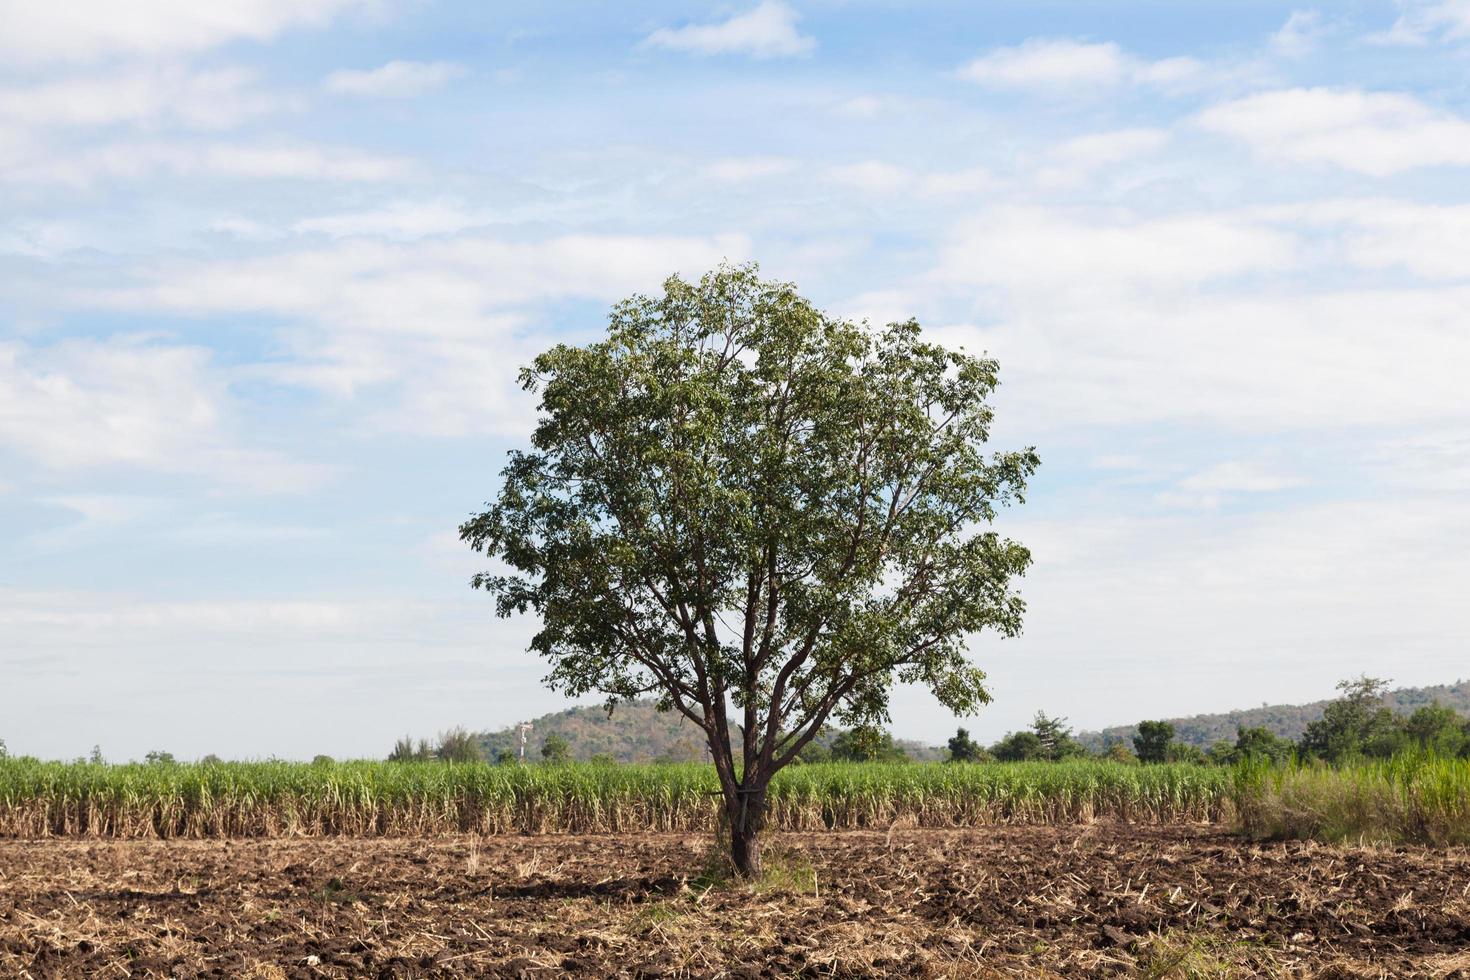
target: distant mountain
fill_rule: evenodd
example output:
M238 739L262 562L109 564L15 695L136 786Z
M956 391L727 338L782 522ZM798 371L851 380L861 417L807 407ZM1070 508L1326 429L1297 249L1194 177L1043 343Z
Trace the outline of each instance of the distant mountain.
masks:
M1221 740L1235 741L1237 727L1265 727L1277 735L1295 740L1300 738L1309 723L1321 718L1329 699L1302 705L1269 705L1223 713L1164 719L1173 725L1179 741L1206 748ZM1384 704L1399 713L1406 713L1436 701L1463 714L1470 714L1470 681L1458 680L1452 684L1394 690L1385 695ZM1134 724L1109 727L1099 732L1081 732L1076 738L1093 752L1119 741L1129 745L1137 730Z
M658 712L651 700L618 705L611 717L602 706L573 707L532 719L533 727L527 738L526 753L528 759L540 759L542 746L549 735L556 734L568 741L573 759L586 760L598 754L610 755L619 762L700 761L707 759L704 733L676 711ZM489 759L496 759L502 751L516 752L519 744L516 728L507 728L475 735ZM916 741L896 739L895 743L914 761L936 761L948 755L945 749L928 746ZM816 740L827 744L836 733L831 731Z

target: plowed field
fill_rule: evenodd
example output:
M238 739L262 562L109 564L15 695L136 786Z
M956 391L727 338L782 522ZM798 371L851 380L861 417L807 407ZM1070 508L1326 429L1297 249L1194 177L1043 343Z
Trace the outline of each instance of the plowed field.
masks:
M1470 851L1337 848L1302 842L1252 844L1216 828L1086 825L772 835L768 848L773 873L759 887L700 879L710 840L692 835L193 841L0 841L0 976L150 977L767 976L1179 976L1470 977Z

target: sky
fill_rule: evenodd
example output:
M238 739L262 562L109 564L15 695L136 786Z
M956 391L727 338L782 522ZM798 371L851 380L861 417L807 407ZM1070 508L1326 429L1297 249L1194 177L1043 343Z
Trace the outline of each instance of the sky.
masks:
M495 494L505 453L528 439L536 403L515 385L515 370L552 343L595 340L614 301L729 261L754 260L832 313L879 324L915 316L935 337L1000 360L995 448L1037 447L1043 461L1025 505L1002 512L998 528L1033 550L1024 636L971 642L996 701L964 725L987 742L1047 711L1083 730L1145 718L1322 698L1359 671L1418 686L1464 677L1470 642L1470 2L1445 0L1297 5L1245 0L903 2L876 0L489 4L440 0L0 1L0 525L0 734L12 752L133 759L152 749L238 757L383 756L398 735L501 727L566 705L539 682L548 667L525 649L535 623L497 620L456 526ZM894 695L894 733L940 744L958 722L920 689Z

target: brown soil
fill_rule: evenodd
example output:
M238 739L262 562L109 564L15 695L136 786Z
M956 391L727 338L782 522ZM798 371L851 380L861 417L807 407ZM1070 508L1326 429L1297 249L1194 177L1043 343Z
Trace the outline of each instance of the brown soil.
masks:
M1470 977L1470 851L1344 849L1307 843L1251 844L1214 828L1085 826L773 835L767 847L773 871L759 887L699 878L711 843L690 835L203 841L0 841L0 976L152 977L765 976L1177 976Z

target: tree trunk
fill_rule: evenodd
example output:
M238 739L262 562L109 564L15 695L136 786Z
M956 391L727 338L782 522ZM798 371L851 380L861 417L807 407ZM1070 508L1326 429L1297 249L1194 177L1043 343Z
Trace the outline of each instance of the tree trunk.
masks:
M762 860L761 843L758 831L749 828L742 830L735 826L731 826L731 838L732 860L736 869L740 876L749 879L758 878L762 872Z
M765 823L766 807L766 786L743 786L737 791L736 798L727 804L732 861L738 874L745 878L756 878L762 874L762 856L760 834Z

